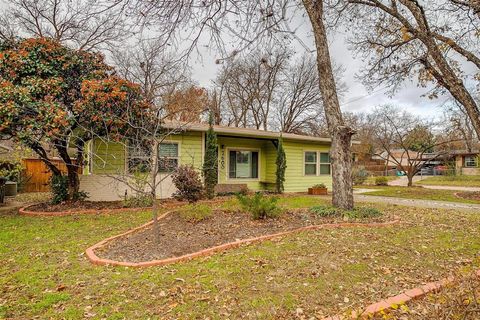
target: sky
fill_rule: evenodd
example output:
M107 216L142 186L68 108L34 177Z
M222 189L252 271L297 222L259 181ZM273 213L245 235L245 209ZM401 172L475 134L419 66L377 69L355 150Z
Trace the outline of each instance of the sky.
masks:
M361 59L354 57L354 53L348 49L345 34L339 31L334 34L330 34L330 50L331 56L336 64L341 64L345 70L343 78L348 90L341 102L342 110L353 112L369 112L375 107L384 104L392 104L420 116L431 119L441 117L443 112L443 105L450 96L441 96L437 99L432 100L421 96L430 90L427 88L419 88L416 83L405 82L402 88L392 96L388 95L387 89L380 86L370 91L355 77L365 63ZM198 45L199 55L191 57L190 62L193 80L203 87L210 87L220 66L214 62L220 57L216 52L205 49L203 45ZM291 22L298 38L305 45L301 45L299 41L293 40L292 47L299 56L308 49L314 52L313 39L310 23L305 16L295 14ZM0 0L0 10L6 10L5 0ZM205 43L209 40L207 34L202 36ZM468 65L465 70L469 71Z
M387 93L388 89L380 86L369 91L355 76L361 69L364 63L361 59L354 57L354 52L348 49L345 33L339 32L340 33L330 34L330 55L336 64L341 64L345 69L343 80L346 84L348 90L341 102L342 111L357 112L370 112L377 106L385 104L391 104L399 107L416 115L429 119L440 119L443 113L443 105L451 96L441 96L434 100L421 96L429 91L429 88L419 88L416 83L409 82L405 82L400 90L391 96ZM217 53L199 49L201 57L192 58L191 64L192 68L192 76L199 85L205 87L209 87L217 72L221 65L214 63L219 57ZM308 48L313 51L313 39L309 23L306 21L297 21L297 35ZM293 49L299 54L304 53L307 49L298 42L294 40L292 44Z

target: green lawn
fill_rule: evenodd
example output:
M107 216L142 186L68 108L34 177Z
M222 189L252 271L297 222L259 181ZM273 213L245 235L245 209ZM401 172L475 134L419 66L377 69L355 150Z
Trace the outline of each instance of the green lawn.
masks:
M429 177L421 180L415 183L421 185L432 185L453 186L476 187L480 187L480 176L457 175L459 176L439 176Z
M389 197L408 198L412 199L433 200L444 201L457 202L479 204L480 201L476 200L460 198L454 194L458 191L450 190L444 190L428 189L420 187L408 187L386 186L360 186L359 188L379 189L378 190L366 193L364 195L382 196Z
M106 237L117 234L146 222L150 216L149 212L39 218L0 214L0 318L28 319L33 318L50 319L184 319L211 318L290 319L297 316L320 317L350 310L428 281L441 278L454 269L478 266L478 252L480 248L480 215L451 211L390 206L376 206L388 213L397 215L404 221L401 225L384 228L356 228L312 231L244 247L184 263L167 266L142 269L93 266L85 258L84 249ZM326 203L313 197L297 197L282 201L298 206Z

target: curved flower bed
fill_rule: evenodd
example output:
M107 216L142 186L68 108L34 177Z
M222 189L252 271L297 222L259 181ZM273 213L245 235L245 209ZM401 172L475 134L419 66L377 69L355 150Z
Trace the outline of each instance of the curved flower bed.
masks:
M237 240L210 247L194 252L166 258L147 261L136 262L126 261L119 261L112 259L98 257L95 251L104 248L115 240L119 240L119 238L131 236L137 232L141 232L152 226L153 221L150 222L121 234L107 238L88 248L86 251L87 258L94 264L99 265L109 265L135 267L147 267L164 265L192 259L198 257L210 255L217 252L237 247L244 244L249 244L262 241L280 237L287 235L304 231L323 229L341 228L350 227L384 227L393 225L399 223L398 218L392 221L368 223L352 222L329 223L305 226L286 231L242 239ZM158 220L162 220L174 211L165 212Z
M97 214L110 213L133 212L137 212L147 210L152 210L152 207L123 208L117 208L95 209L83 209L60 211L41 211L31 210L30 208L39 204L30 204L19 209L18 211L20 215L29 216L64 216L82 214ZM172 202L166 203L160 208L174 208L185 205L187 202L182 202ZM219 203L224 201L224 198L219 200L208 200L200 201L200 203L205 203L212 204Z
M85 209L77 211L57 211L53 212L47 211L33 211L28 209L36 204L31 204L33 205L26 206L19 209L19 214L27 216L63 216L79 214L90 214L113 213L117 213L129 211L131 212L134 211L151 210L153 207L131 208L120 208L98 209Z

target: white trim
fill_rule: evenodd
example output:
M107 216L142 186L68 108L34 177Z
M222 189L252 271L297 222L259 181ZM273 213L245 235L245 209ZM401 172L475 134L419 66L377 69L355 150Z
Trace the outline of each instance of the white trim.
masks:
M303 150L303 155L302 153L303 159L302 158L303 168L303 176L308 177L314 177L319 175L319 154L318 150ZM316 170L315 174L306 174L305 171L305 165L307 164L313 164L313 162L309 162L307 163L305 160L305 156L307 152L314 153L316 154L316 159L315 166Z
M302 162L303 163L302 174L304 177L308 177L331 176L332 171L331 170L331 162L325 163L327 162L321 162L321 155L322 153L327 154L331 153L327 151L327 152L320 150L302 149L303 152L302 157L303 157ZM305 155L307 152L311 152L316 153L316 164L315 162L316 168L316 174L306 174L305 171L305 165L308 164L313 164L313 162L307 163L305 160ZM328 174L321 174L320 169L322 164L326 164L330 165L330 173Z
M245 181L247 182L260 181L261 171L261 149L259 148L237 147L227 147L225 148L226 156L226 164L225 169L226 181ZM258 174L257 178L229 178L230 159L229 155L230 151L257 151L258 153Z
M156 150L156 155L158 159L160 159L159 154L159 149L161 144L176 144L177 146L177 157L166 157L164 158L171 159L177 159L177 168L181 165L180 160L181 162L181 142L179 141L175 141L169 140L171 141L166 141L166 139L162 139L164 140L160 140L158 144L158 150ZM172 173L173 172L160 172L160 170L158 170L157 174L164 175L168 175Z

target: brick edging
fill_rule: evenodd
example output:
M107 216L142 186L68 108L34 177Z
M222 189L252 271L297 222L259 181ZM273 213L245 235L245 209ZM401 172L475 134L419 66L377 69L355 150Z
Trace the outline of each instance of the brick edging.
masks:
M37 211L27 210L31 207L38 204L32 204L19 208L18 211L20 215L29 216L64 216L82 214L96 214L111 213L132 212L136 212L146 210L151 210L154 208L152 207L123 208L96 209L87 209L75 211L56 211L52 212L46 211ZM225 201L223 198L219 200L207 200L199 201L199 203L213 204L218 203ZM177 203L173 203L170 208L174 208L188 204L184 202L179 202ZM164 209L166 208L159 207L159 209Z
M168 258L164 259L141 262L127 262L101 258L96 255L94 250L102 247L114 239L130 234L147 227L153 224L153 220L147 223L135 228L121 234L110 237L103 240L86 249L85 253L90 262L96 265L107 265L133 267L144 267L159 266L193 259L194 258L204 256L211 255L217 252L237 247L243 244L250 244L284 236L287 235L304 231L323 229L327 229L351 227L384 227L397 224L401 221L397 219L392 221L380 223L333 223L329 224L313 225L282 232L251 238L235 241L204 249L193 253L187 254L181 256ZM157 219L162 219L174 210L172 210L165 213Z
M31 205L25 206L19 209L18 211L20 215L29 216L63 216L81 214L90 214L113 213L117 213L122 212L131 211L135 212L145 210L151 210L153 207L131 208L121 208L99 209L87 209L75 211L56 211L52 212L44 211L32 211L27 209L37 204L33 204Z
M324 318L321 320L328 320L357 319L369 319L374 315L382 311L393 309L394 306L402 305L415 299L421 298L430 293L438 292L446 286L454 282L456 277L450 276L437 281L427 283L424 285L407 290L397 295L382 300L369 305L362 311L353 311L350 317L339 315ZM475 275L480 278L480 270L476 270Z

